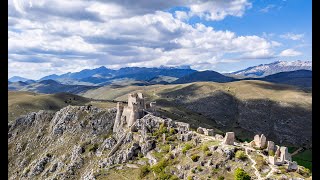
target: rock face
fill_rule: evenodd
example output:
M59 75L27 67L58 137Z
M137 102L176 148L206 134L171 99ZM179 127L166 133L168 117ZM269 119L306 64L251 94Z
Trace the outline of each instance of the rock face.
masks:
M101 138L102 135L111 133L116 113L116 109L103 109L90 106L68 106L55 113L48 111L42 111L30 113L15 120L9 127L8 134L11 134L8 139L8 145L14 147L8 150L9 166L8 176L12 179L65 179L69 178L77 179L89 172L83 171L79 172L79 168L83 167L85 160L82 153L92 153L99 148L99 144L104 145L106 149L114 145L115 140L109 139L104 142Z
M166 174L184 179L188 177L191 171L195 171L193 179L200 179L200 175L207 177L207 173L213 169L222 168L232 173L238 167L244 167L248 172L252 172L250 161L245 161L236 160L235 155L238 150L245 150L241 143L235 143L235 132L227 132L223 140L223 136L216 134L213 138L213 129L202 128L201 134L189 130L189 124L173 121L169 118L161 118L149 113L135 120L130 128L122 129L114 125L118 117L115 109L102 109L89 106L68 106L55 113L43 111L32 113L18 119L8 126L8 134L12 134L8 137L9 153L9 180L20 179L102 179L98 176L106 176L110 175L109 171L118 170L124 170L130 173L132 168L139 168L143 165L169 162L170 166L166 166ZM288 171L295 171L298 167L295 162L292 162L287 148L276 146L275 156L269 156L269 162L275 164L288 162ZM269 140L268 149L273 146ZM200 155L197 159L193 159L196 154ZM203 145L208 146L205 150ZM187 148L187 143L191 148ZM108 173L100 173L105 171Z
M223 144L230 145L234 145L234 142L235 136L234 132L227 132L224 139Z
M294 160L293 162L289 161L288 164L288 171L296 171L298 168L298 166L296 162Z

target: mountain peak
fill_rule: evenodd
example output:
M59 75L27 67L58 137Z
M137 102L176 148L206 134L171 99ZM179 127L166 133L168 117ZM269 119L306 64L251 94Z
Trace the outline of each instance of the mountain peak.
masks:
M293 61L282 61L278 60L267 64L262 64L255 66L250 67L245 69L234 72L231 74L237 75L251 77L262 77L281 72L293 71L298 70L303 70L301 69L308 70L312 70L312 62L310 61L303 61L299 60Z

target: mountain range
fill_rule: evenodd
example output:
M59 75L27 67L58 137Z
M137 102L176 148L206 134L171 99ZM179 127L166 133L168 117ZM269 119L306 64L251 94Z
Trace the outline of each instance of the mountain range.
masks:
M299 60L295 61L290 61L292 62L286 61L277 61L267 64L261 64L257 66L248 67L248 68L231 73L230 74L247 77L262 77L281 72L293 71L300 70L308 70L312 71L312 62L310 61L304 61Z
M8 80L8 90L13 90L28 91L44 93L53 93L62 92L79 93L90 89L94 89L102 86L111 85L118 85L122 86L133 85L137 85L141 86L157 84L182 84L186 83L210 81L222 83L243 80L259 80L296 86L306 88L312 88L312 66L311 62L305 61L294 61L292 62L278 61L271 63L252 67L232 73L223 74L213 71L197 71L192 69L188 66L172 67L161 66L156 68L136 67L127 67L117 70L109 69L103 66L93 69L85 69L79 72L67 73L60 75L53 74L53 75L46 76L36 81L17 76L13 77Z

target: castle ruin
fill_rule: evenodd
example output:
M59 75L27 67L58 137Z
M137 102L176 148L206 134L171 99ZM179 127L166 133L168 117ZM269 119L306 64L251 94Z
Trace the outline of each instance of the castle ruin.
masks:
M146 104L145 102L145 98L142 93L138 92L140 93L133 93L128 95L128 103L126 107L122 102L118 102L117 105L117 112L113 129L113 132L119 132L119 130L123 130L131 128L133 124L134 124L136 120L141 118L145 115L147 114L147 110L149 110L153 112L155 111L155 102L151 102L150 104Z

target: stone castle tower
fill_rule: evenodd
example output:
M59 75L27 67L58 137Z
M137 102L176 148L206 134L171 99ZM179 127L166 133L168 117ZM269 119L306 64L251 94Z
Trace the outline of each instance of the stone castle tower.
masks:
M117 112L113 129L113 132L117 132L121 129L126 129L131 127L137 119L142 118L146 113L145 111L147 108L145 101L145 99L142 93L134 93L128 95L128 105L124 106L122 102L118 102L117 105ZM156 103L152 102L152 106L154 110L155 104ZM150 106L151 105L147 106L150 107Z

